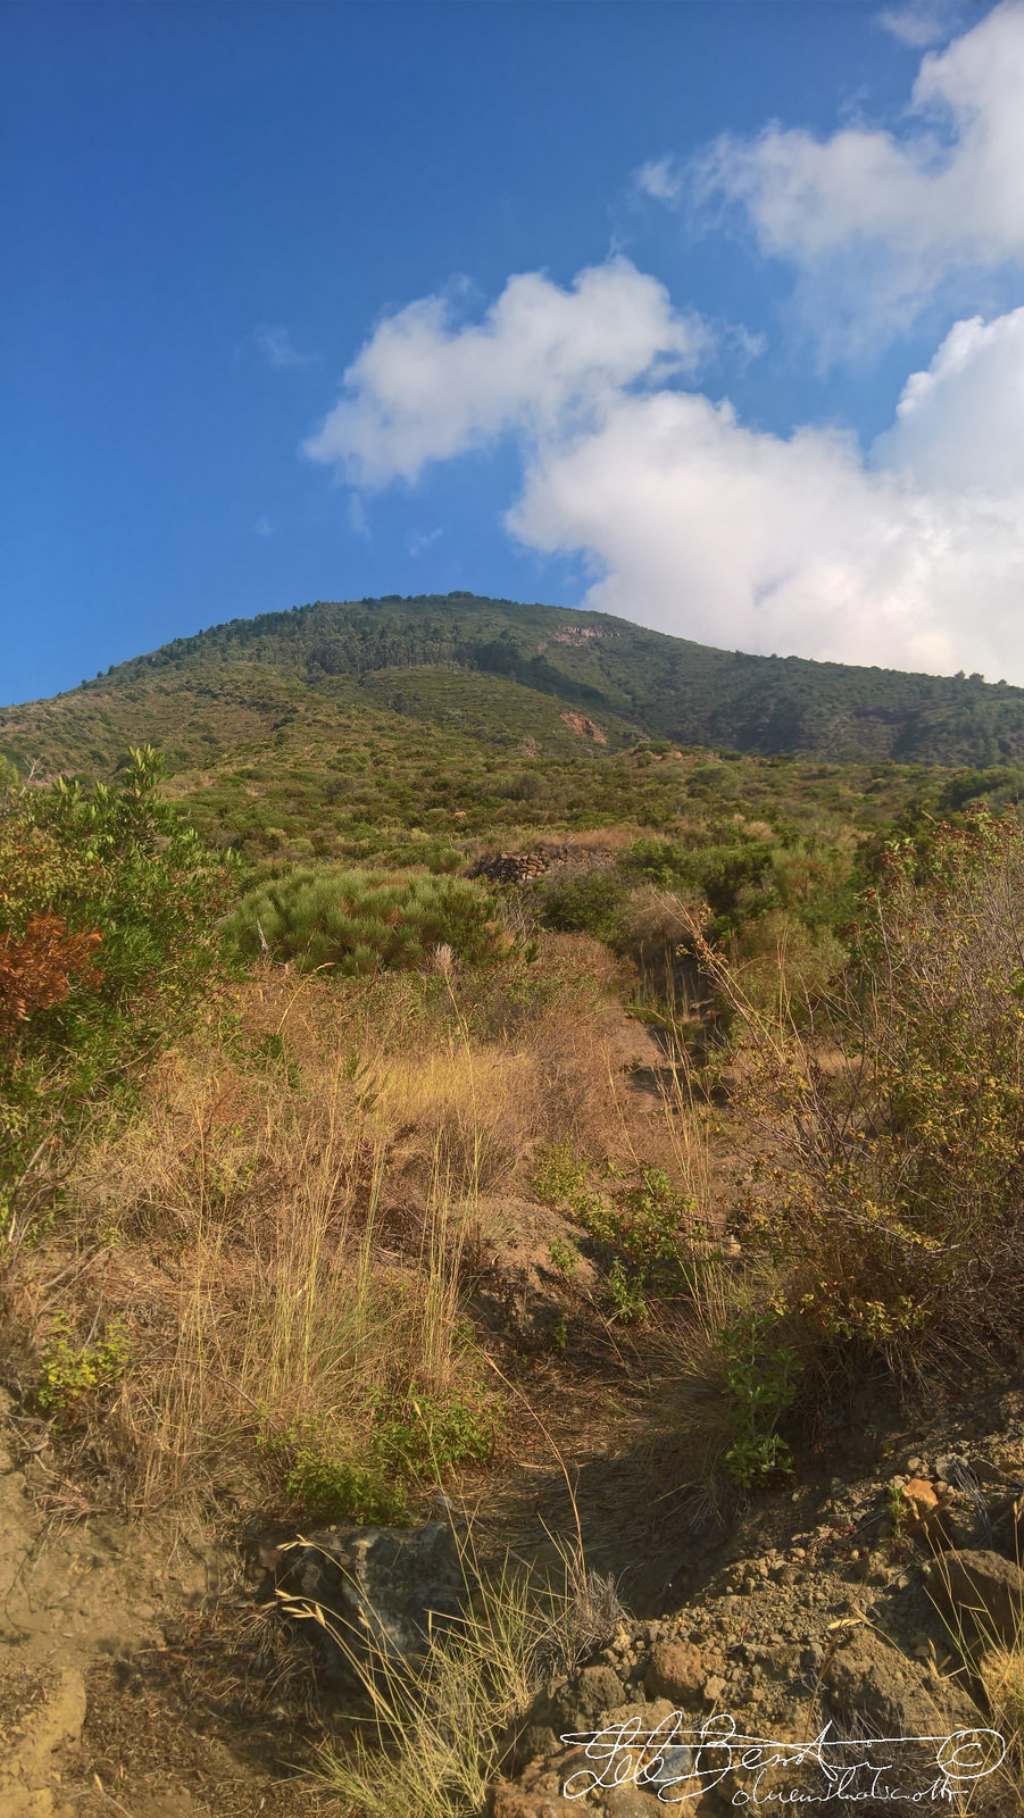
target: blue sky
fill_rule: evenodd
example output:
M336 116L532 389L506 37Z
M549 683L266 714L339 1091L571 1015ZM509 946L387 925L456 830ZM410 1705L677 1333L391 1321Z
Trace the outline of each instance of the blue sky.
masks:
M879 8L857 0L442 4L27 5L6 10L2 64L7 280L3 295L5 537L0 555L0 700L42 696L199 626L308 600L465 588L512 597L592 604L711 643L942 670L962 666L1024 681L1024 310L1023 12L1019 4Z

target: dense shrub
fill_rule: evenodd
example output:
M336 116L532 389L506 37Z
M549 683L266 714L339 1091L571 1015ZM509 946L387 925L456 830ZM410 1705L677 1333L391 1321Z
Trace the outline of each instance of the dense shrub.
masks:
M113 786L59 782L45 789L10 782L0 789L0 1153L0 1193L9 1192L33 1154L40 1155L92 1107L130 1083L206 982L219 954L213 925L229 889L230 867L207 852L191 829L156 795L157 761L149 748L133 752Z
M846 960L846 950L830 928L809 928L797 915L786 909L773 909L748 923L732 941L731 954L747 1001L755 1010L767 1012L776 1009L804 1023Z
M422 964L434 949L449 948L454 956L472 963L492 959L508 949L511 941L496 918L494 901L480 885L465 879L431 875L324 867L295 869L244 896L229 925L229 933L246 957L265 952L276 958L294 961L304 970L327 966L349 975L369 973L380 967L406 969Z
M1024 960L1024 826L1016 816L996 820L981 812L968 826L938 828L923 848L906 841L891 844L881 882L863 901L849 966L811 1030L802 1036L760 1013L726 965L707 954L736 1007L747 1050L746 1108L759 1115L776 1156L755 1210L754 1227L776 1270L772 1306L785 1336L811 1366L806 1381L818 1387L843 1359L855 1377L878 1365L899 1379L960 1375L966 1360L1024 1355Z
M544 925L556 931L587 933L614 946L619 941L624 930L628 889L622 877L610 871L597 870L555 882L545 887L541 900L541 912Z

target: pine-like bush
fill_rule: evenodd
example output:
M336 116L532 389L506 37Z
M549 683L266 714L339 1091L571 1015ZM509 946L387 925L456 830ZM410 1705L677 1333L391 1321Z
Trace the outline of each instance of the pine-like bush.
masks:
M459 958L473 963L495 958L511 944L495 915L494 901L480 885L464 879L425 874L399 873L328 866L297 868L244 896L228 929L244 956L268 952L275 958L293 961L304 971L329 965L348 975L368 973L378 968L408 969L422 964L436 948L447 947Z

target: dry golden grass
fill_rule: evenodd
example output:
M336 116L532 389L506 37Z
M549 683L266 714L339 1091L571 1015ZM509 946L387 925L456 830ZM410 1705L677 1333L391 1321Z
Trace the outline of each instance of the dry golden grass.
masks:
M68 1179L65 1210L48 1235L22 1250L6 1284L12 1317L44 1371L57 1334L84 1359L113 1332L128 1332L129 1363L98 1395L56 1383L57 1417L103 1458L133 1507L149 1507L211 1494L280 1504L289 1461L298 1445L329 1446L331 1458L360 1460L382 1396L398 1407L412 1396L476 1401L483 1375L460 1309L461 1248L471 1224L464 1211L481 1194L527 1192L537 1152L558 1141L629 1167L656 1161L695 1181L705 1162L684 1099L637 1094L623 1070L629 1026L607 993L607 962L595 980L589 941L554 936L529 978L393 977L336 985L270 968L239 989L231 1025L207 1030L159 1063L136 1116L97 1132Z
M508 1564L490 1576L480 1574L470 1540L461 1547L468 1608L463 1621L436 1632L422 1658L398 1662L378 1648L367 1659L336 1636L365 1692L373 1713L364 1737L344 1753L324 1750L320 1763L323 1781L360 1818L466 1818L485 1809L492 1785L510 1765L518 1735L536 1692L551 1671L569 1671L594 1647L607 1640L623 1613L612 1582L593 1576L578 1545L561 1549L559 1570L542 1583ZM320 1611L298 1610L312 1620L325 1620Z
M1012 1742L1019 1751L1024 1744L1024 1647L1007 1648L1001 1645L992 1648L983 1655L978 1666L978 1674L993 1716L1008 1742Z

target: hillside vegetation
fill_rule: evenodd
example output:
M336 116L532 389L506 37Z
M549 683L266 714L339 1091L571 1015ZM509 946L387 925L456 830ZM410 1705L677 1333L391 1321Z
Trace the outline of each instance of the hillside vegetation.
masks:
M22 764L34 758L49 767L113 762L127 741L147 738L165 745L177 768L206 760L329 702L346 710L368 700L432 722L469 710L471 731L492 730L495 713L475 706L444 673L479 675L529 691L520 697L505 689L500 718L524 737L561 736L558 717L538 696L601 722L612 750L630 733L757 754L804 753L841 761L894 760L957 765L1013 761L1024 752L1024 690L976 676L940 677L722 651L659 633L604 614L456 595L315 604L228 622L123 664L55 701L6 711L0 718L0 750Z
M40 707L8 710L0 791L0 1301L14 1481L53 1524L120 1522L126 1559L158 1520L231 1552L233 1584L178 1610L165 1572L127 1584L140 1612L135 1655L124 1659L103 1626L91 1661L72 1635L65 1665L89 1674L83 1741L64 1778L80 1818L119 1808L158 1818L147 1773L196 1814L538 1818L545 1803L498 1786L522 1768L521 1734L552 1675L633 1647L616 1594L646 1619L679 1610L678 1561L709 1560L738 1518L799 1539L766 1590L783 1596L804 1575L798 1619L819 1653L772 1687L816 1734L833 1719L825 1670L861 1620L867 1582L914 1583L923 1541L900 1479L889 1495L888 1541L836 1516L852 1431L864 1452L965 1392L1016 1380L1024 1353L1020 1212L1024 1145L1024 770L702 747L657 728L636 693L609 709L615 653L689 649L598 617L464 600L314 608L203 634ZM468 1540L462 1562L472 1613L414 1660L371 1662L333 1705L280 1578L237 1589L255 1554L277 1575L293 1538L369 1522L416 1532L442 1506ZM700 1643L710 1661L681 1695L703 1713L729 1706L748 1729L760 1721L754 1659L733 1594ZM968 1634L945 1642L943 1675L1008 1729L1006 1811L1020 1806L1024 1724L996 1692L992 1649ZM225 1801L225 1738L274 1762L237 1805ZM1024 1678L1024 1574L1018 1624L1001 1628L998 1686ZM839 1564L823 1603L807 1531L834 1536ZM605 1703L564 1709L558 1728L578 1731ZM17 1661L48 1659L34 1630ZM492 668L465 658L480 637ZM115 1715L95 1718L100 1683Z

